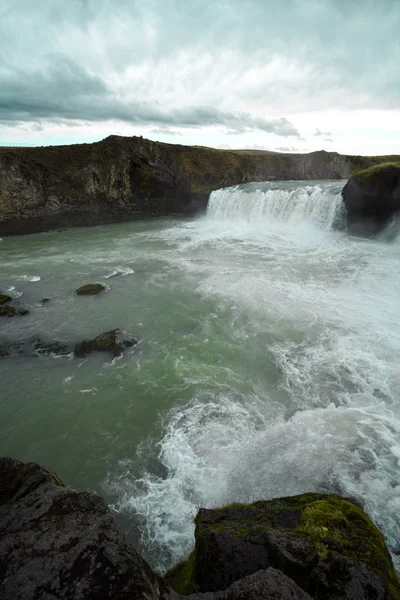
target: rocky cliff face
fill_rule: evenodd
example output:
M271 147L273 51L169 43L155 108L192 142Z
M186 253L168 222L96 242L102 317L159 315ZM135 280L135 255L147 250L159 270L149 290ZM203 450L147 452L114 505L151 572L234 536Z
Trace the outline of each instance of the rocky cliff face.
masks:
M0 148L0 235L28 233L69 226L91 225L173 213L192 214L205 208L211 191L226 186L253 181L273 179L307 179L348 178L355 157L341 156L335 153L319 152L302 155L296 155L261 152L231 151L166 144L135 137L127 138L112 136L98 143L38 148Z
M10 458L0 458L0 599L6 600L178 600L183 598L180 594L190 594L191 600L319 600L398 600L400 596L399 582L382 535L358 506L337 496L311 494L209 510L201 509L196 519L195 548L189 560L177 566L164 578L158 577L118 530L115 522L104 501L93 493L77 493L65 487L55 473L34 463L25 464Z

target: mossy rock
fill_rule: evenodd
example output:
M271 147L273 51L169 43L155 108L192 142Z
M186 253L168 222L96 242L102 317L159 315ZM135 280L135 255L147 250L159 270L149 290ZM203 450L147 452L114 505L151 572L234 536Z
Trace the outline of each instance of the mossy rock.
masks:
M105 286L101 284L97 283L93 284L87 284L80 287L76 289L76 293L79 295L96 295L104 291L105 290Z
M0 294L0 305L4 304L11 301L13 299L8 295L4 294Z
M0 306L0 318L1 316L10 317L19 316L23 316L29 313L30 312L26 309L22 308L16 308L9 305L4 305Z
M368 182L381 177L383 174L383 176L387 173L388 169L397 171L400 176L400 162L388 161L390 162L381 162L383 163L373 165L365 169L355 172L353 176L358 182Z
M233 583L262 569L276 568L295 581L297 585L314 598L335 599L373 598L385 600L400 599L399 582L389 553L382 535L362 509L352 502L337 495L304 494L297 496L266 501L258 501L251 504L236 504L217 509L201 509L196 517L195 548L188 560L175 566L166 576L167 582L181 594L224 590Z

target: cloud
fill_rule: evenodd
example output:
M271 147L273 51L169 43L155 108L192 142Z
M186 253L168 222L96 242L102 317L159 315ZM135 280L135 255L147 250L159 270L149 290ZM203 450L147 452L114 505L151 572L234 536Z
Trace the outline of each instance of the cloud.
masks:
M172 131L179 129L218 127L229 133L261 132L268 136L299 137L296 115L314 111L370 109L397 110L400 105L400 38L400 3L396 0L322 0L289 0L279 3L274 0L226 0L219 2L208 0L68 0L44 0L40 3L23 0L2 0L0 10L2 33L0 40L0 122L4 124L31 123L95 123L116 121ZM330 140L332 133L319 121L321 127L313 134Z
M330 136L333 134L329 131L322 131L318 128L317 128L314 134L314 136Z
M139 99L131 99L118 94L97 75L89 72L65 55L57 53L46 57L40 67L33 71L24 71L20 66L17 70L4 60L0 60L0 123L17 122L39 119L81 121L92 122L106 120L117 120L139 124L158 124L167 128L171 126L187 127L222 126L230 133L258 130L282 136L299 136L299 132L287 118L269 119L244 112L233 112L206 105L198 106L187 105L175 107L162 106L157 100L152 102Z
M157 135L180 136L182 136L181 132L170 130L172 129L165 128L159 127L161 128L156 128L149 131L150 134Z
M332 143L333 142L332 138L326 138L328 137L324 138L324 142L325 141L329 143Z

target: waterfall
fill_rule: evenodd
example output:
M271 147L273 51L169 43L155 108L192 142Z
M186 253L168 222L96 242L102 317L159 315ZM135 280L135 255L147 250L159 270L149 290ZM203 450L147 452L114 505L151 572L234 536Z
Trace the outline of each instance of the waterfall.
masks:
M261 220L282 223L296 224L307 222L324 229L329 229L337 227L341 221L343 213L343 207L341 195L342 182L266 182L246 184L218 190L211 193L207 213L209 218L215 220L239 220L259 222Z

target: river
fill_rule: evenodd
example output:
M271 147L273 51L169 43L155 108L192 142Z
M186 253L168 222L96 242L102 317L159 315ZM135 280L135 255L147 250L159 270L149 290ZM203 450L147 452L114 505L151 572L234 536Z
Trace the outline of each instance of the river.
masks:
M340 181L249 184L212 193L206 216L191 220L163 219L6 238L0 242L0 288L31 312L26 316L0 320L0 344L16 348L12 355L0 359L0 453L50 466L73 489L96 491L106 499L131 540L156 569L163 571L191 549L196 508L313 491L341 493L359 500L383 532L397 564L400 551L400 241L355 239L336 229L341 217ZM72 344L116 327L140 341L118 358L95 353L85 357L41 355L32 349L34 339ZM104 295L83 298L73 293L78 286L96 281L107 285ZM15 345L26 342L21 355Z

